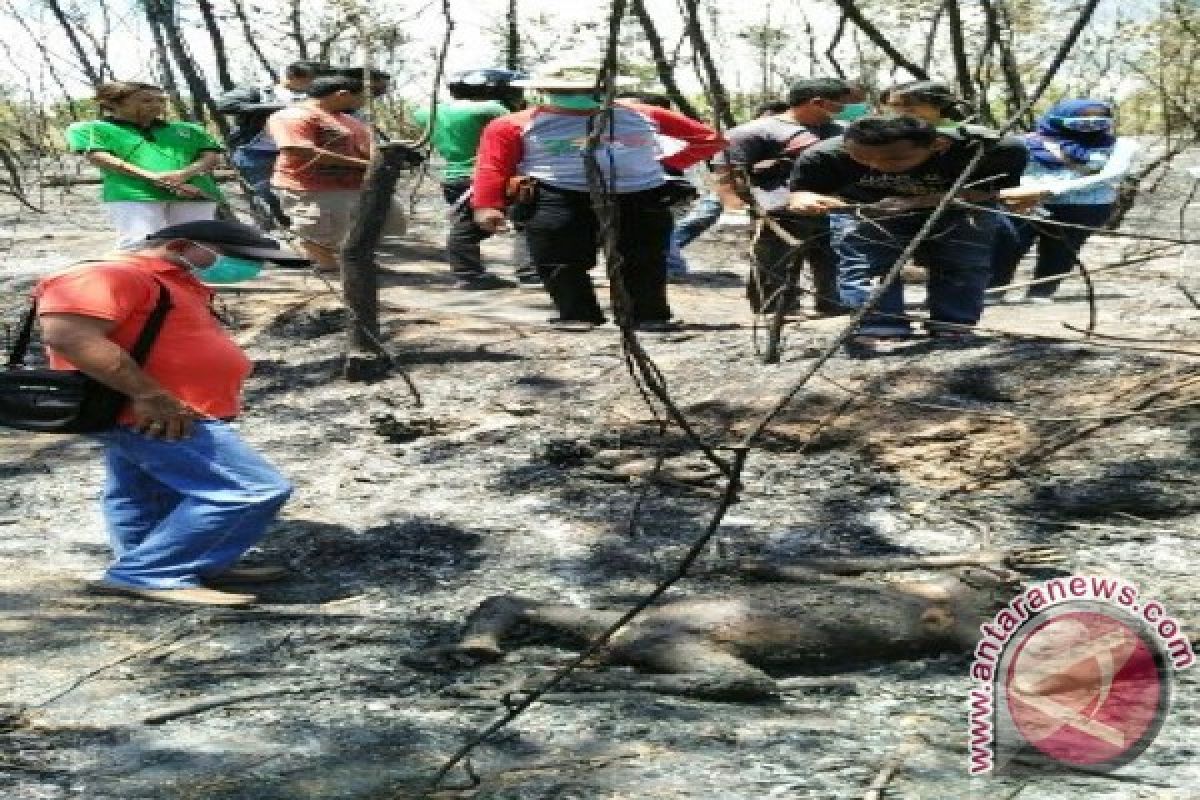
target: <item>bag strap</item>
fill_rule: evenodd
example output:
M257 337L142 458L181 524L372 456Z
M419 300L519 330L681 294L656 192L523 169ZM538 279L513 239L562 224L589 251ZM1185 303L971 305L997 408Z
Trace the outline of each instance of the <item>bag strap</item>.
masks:
M129 352L133 359L139 366L143 365L160 332L167 314L172 307L169 290L163 282L155 278L159 288L159 292L155 307L147 319L137 339Z
M32 329L36 314L36 301L34 301L26 313L19 329L15 340L10 352L6 365L8 369L14 369L23 365L32 334Z
M129 352L132 358L139 366L143 365L161 329L167 314L172 307L169 291L164 283L157 278L153 278L159 289L155 307L147 319L137 339ZM23 366L31 339L33 326L37 315L37 301L33 300L24 318L13 346L10 351L6 365L8 369L15 369Z

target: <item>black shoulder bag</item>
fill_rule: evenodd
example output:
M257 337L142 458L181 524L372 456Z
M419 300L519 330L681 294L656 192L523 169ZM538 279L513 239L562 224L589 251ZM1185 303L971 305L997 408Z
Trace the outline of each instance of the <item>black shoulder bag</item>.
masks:
M75 370L58 370L26 367L25 360L36 316L37 305L35 300L26 315L4 369L0 370L0 426L41 433L92 433L112 428L128 399L125 395ZM159 289L157 302L129 353L139 366L144 364L171 306L170 293L164 284L156 279Z

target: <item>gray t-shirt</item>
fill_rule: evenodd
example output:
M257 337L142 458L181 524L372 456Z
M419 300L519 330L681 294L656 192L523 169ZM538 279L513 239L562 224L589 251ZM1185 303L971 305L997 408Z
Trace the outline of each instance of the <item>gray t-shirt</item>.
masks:
M730 144L726 151L713 158L714 163L746 167L753 188L769 192L786 186L791 170L792 161L802 152L821 141L840 135L842 126L832 121L818 126L808 126L797 123L785 117L773 116L753 120L729 130L724 134ZM773 166L755 169L754 164L771 160L778 160Z

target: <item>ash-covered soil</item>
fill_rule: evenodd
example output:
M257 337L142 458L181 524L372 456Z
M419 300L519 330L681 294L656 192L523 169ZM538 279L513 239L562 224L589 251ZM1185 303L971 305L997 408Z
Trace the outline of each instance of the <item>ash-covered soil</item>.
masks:
M367 385L338 378L345 316L319 279L284 271L221 296L238 336L257 362L240 431L297 483L296 495L254 559L288 564L296 579L263 592L263 605L247 610L198 610L85 594L81 582L104 566L107 550L96 501L103 472L87 439L0 433L0 796L16 800L212 798L246 800L416 797L439 765L473 733L504 712L503 697L562 665L572 651L544 645L513 650L501 663L475 668L429 668L420 651L452 641L466 614L486 596L509 591L584 606L629 604L665 576L710 518L721 489L690 444L673 430L664 437L630 380L613 327L582 335L545 331L546 299L528 291L456 293L437 257L439 210L432 198L421 207L411 235L386 246L383 301L387 343L423 395L418 408L398 375ZM995 305L984 325L1078 341L1049 342L988 334L966 343L917 343L887 355L841 352L797 399L748 458L743 491L719 532L723 553L786 559L812 555L958 552L987 547L1054 545L1067 551L1070 571L1122 576L1196 632L1199 411L1191 406L1104 422L1096 420L1197 375L1199 311L1174 284L1182 279L1198 294L1195 248L1095 275L1098 334L1136 338L1081 341L1089 310L1080 282L1069 283L1054 306ZM631 691L556 692L483 745L437 796L489 798L862 798L882 767L919 732L926 741L907 750L883 796L891 798L1192 798L1200 781L1194 730L1200 719L1195 671L1179 674L1173 710L1159 738L1141 758L1112 776L1091 776L1058 770L969 779L965 770L967 658L947 657L844 672L848 686L828 691L790 691L777 703L718 703ZM839 328L837 318L790 324L781 365L761 365L742 293L746 243L719 233L688 250L696 274L671 290L684 332L644 337L680 406L709 441L726 446L751 426ZM6 209L2 319L13 323L34 277L107 247L106 224L83 190L43 218ZM1176 174L1160 185L1126 221L1126 230L1173 233L1185 184ZM737 591L710 574L721 566L716 548L674 594ZM1094 239L1084 261L1097 268L1142 251L1148 243ZM239 699L155 725L146 719L190 703ZM1199 397L1196 383L1149 401L1155 407L1185 404ZM647 484L644 461L666 454L666 480ZM499 240L487 249L502 272L509 244Z

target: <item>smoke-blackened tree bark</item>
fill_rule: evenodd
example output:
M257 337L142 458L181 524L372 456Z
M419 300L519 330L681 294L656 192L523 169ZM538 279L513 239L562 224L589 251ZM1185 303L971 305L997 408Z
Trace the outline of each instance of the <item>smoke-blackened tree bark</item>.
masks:
M223 34L217 21L211 0L196 0L213 48L218 79L223 90L227 91L235 87L230 73L228 59Z
M922 68L927 71L930 69L934 55L938 31L941 20L946 11L946 2L943 0L936 10L927 28L925 46L922 58Z
M834 0L845 16L859 28L864 34L898 66L904 69L918 79L928 79L928 74L923 68L906 57L884 36L874 24L864 16L853 0Z
M730 104L728 95L713 59L699 19L699 0L682 0L686 11L686 33L703 71L712 106L714 118L718 124L727 127L733 127L736 123Z
M848 76L836 56L836 51L845 33L847 18L844 10L840 16L834 32L824 54L837 77L844 79Z
M159 21L159 17L150 4L156 0L147 0L142 7L154 42L156 58L158 64L161 82L176 113L180 118L194 121L197 119L192 110L184 102L178 86L164 34Z
M506 68L510 70L518 70L520 66L520 37L518 13L518 0L509 0L506 21L505 58Z
M970 102L974 101L976 96L975 87L972 81L970 67L967 54L963 22L959 0L946 0L945 6L947 17L951 51L955 67L956 81L962 98Z
M81 69L91 84L96 86L103 82L100 72L95 68L82 45L75 27L65 13L58 0L46 0L47 7L58 22L69 42L75 52Z
M303 32L301 13L301 0L291 0L291 5L289 17L290 27L290 36L296 44L298 58L306 61L309 57L306 39Z
M674 76L674 66L669 59L654 21L645 8L643 0L632 0L631 9L638 19L652 53L657 73L665 91L680 112L692 118L699 119L699 114L679 88Z
M1007 28L1002 19L998 3L993 0L980 0L988 33L987 37L999 55L999 66L1007 88L1006 99L1007 113L1010 115L1025 105L1027 96L1018 65L1010 44ZM1030 121L1028 113L1024 121L1027 125Z
M244 38L248 46L255 55L260 64L273 83L278 83L279 75L271 62L265 55L259 46L244 5L242 0L231 0L234 12L238 19L241 26Z
M152 26L159 26L175 65L187 84L193 107L193 119L203 124L206 116L210 116L222 137L227 139L229 132L228 122L225 117L218 113L206 83L200 74L195 61L188 52L175 19L168 6L167 0L144 0L148 19Z

